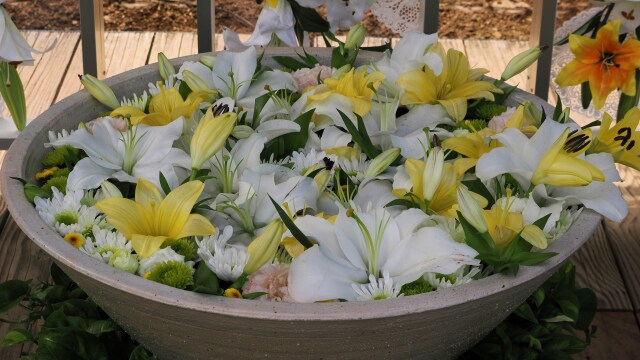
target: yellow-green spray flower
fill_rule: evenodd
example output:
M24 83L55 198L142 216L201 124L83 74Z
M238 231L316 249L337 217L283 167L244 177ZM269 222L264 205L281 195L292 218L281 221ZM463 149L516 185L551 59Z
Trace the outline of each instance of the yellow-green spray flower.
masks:
M177 239L190 236L202 236L214 234L215 228L204 216L190 213L204 187L201 181L193 181L185 183L172 191L164 198L156 186L144 179L140 179L136 187L135 200L113 197L98 202L95 206L107 216L107 222L113 226L132 242L132 247L140 257L148 257L158 250L164 241L168 239Z

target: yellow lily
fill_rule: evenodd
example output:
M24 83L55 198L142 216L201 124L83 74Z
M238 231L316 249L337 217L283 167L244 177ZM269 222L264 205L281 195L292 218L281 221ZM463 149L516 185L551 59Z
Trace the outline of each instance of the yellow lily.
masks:
M569 44L571 52L575 55L575 59L570 62L561 70L556 79L557 84L561 86L573 86L588 82L593 98L595 108L599 109L603 107L609 94L616 89L620 89L625 95L634 96L636 92L636 82L635 77L636 69L640 68L640 41L631 38L622 43L618 42L621 24L621 20L614 20L599 29L595 39L586 36L570 35Z
M612 128L613 119L609 114L605 113L603 117L599 132L592 146L589 150L590 153L607 152L613 155L615 161L617 162L640 170L640 132L636 131L640 120L640 110L637 108L633 108L627 112L622 120L617 122Z
M502 205L497 203L493 206L491 210L485 210L483 211L488 230L496 245L500 249L505 248L516 236L519 232L521 237L532 245L540 249L544 249L548 246L547 238L543 231L533 224L523 225L523 217L522 213L516 212L511 212L510 208L513 203L511 201L511 189L508 189L506 201Z
M531 181L532 185L545 184L557 186L584 186L589 184L593 181L604 181L605 177L602 171L587 161L582 159L578 159L577 156L582 154L588 149L587 145L591 143L593 135L590 129L586 129L569 136L569 129L565 129L562 134L544 154L540 160L537 167L532 176Z
M216 93L214 90L199 90L191 92L188 96L186 100L184 100L177 89L173 88L166 89L162 84L159 87L160 92L151 98L149 105L149 115L140 110L132 106L124 106L117 108L111 112L111 116L117 116L124 117L129 116L133 125L139 124L139 123L156 126L163 126L181 117L186 119L190 119L193 113L201 103L210 98L210 96Z
M190 236L206 236L214 233L215 229L208 219L198 214L191 214L191 210L204 189L204 184L198 180L185 183L172 191L164 198L156 186L144 179L140 179L136 187L135 200L113 197L99 201L95 206L107 216L107 222L113 226L132 242L133 248L139 256L144 258L154 254L167 239L177 239Z
M198 124L194 132L190 145L191 163L192 169L198 170L204 162L214 156L224 145L227 139L233 130L237 118L237 114L228 112L216 117L210 107Z
M457 159L454 162L455 173L459 176L461 176L477 164L479 158L493 149L500 146L499 141L490 138L496 133L488 127L479 131L473 131L461 137L454 137L444 140L442 144L443 149L452 150L466 157Z
M463 53L450 48L446 54L441 44L435 44L431 50L440 54L443 59L443 69L440 75L436 75L428 66L402 74L398 77L396 84L405 91L400 101L401 105L434 104L441 104L450 116L457 122L463 120L467 111L467 100L483 98L489 100L494 100L493 92L500 91L493 83L479 79L489 71L485 69L471 69L468 59Z
M369 112L372 106L372 99L385 76L382 72L376 71L366 75L367 69L359 70L351 69L350 71L342 73L337 79L333 78L324 79L323 86L319 87L318 92L308 97L308 103L320 102L327 99L330 95L337 94L344 96L353 104L354 112L360 116L363 116Z
M278 219L270 223L266 228L263 233L254 239L246 249L250 256L244 268L245 274L251 274L256 271L274 257L282 239L282 237L286 230L286 228L282 221Z
M438 161L433 162L429 162L429 167L425 161L416 159L406 159L405 166L411 180L412 188L408 189L399 188L393 190L393 194L400 198L404 198L411 201L419 200L421 208L425 213L452 216L454 215L457 208L457 191L460 185L460 176L457 175L453 165L449 163L445 163L438 165ZM474 194L478 201L482 203L486 206L487 202L481 195Z

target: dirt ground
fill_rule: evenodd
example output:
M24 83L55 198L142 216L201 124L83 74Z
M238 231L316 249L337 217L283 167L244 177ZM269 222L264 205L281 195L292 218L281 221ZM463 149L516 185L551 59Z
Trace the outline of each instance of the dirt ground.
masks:
M440 29L440 36L447 38L512 39L523 40L528 38L531 22L532 4L533 0L441 0ZM148 30L171 31L196 31L196 0L105 0L105 22L107 30ZM5 5L19 29L74 30L79 30L79 0L7 0ZM251 33L261 7L255 0L227 0L216 2L216 32L226 27L241 33ZM558 25L570 18L580 11L590 6L588 0L559 0L558 5ZM390 30L376 20L374 15L368 14L365 21L370 36L389 36L393 34Z

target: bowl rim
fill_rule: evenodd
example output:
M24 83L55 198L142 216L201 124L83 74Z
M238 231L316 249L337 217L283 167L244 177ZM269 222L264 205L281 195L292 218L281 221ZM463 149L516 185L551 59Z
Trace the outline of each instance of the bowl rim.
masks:
M81 273L104 285L115 288L134 296L158 303L208 313L237 317L283 321L331 321L358 320L391 317L457 306L499 293L513 287L518 287L559 266L587 240L602 220L602 216L586 208L574 222L568 231L550 245L547 250L559 254L537 266L521 268L517 277L497 274L465 284L428 293L378 301L360 302L313 303L309 304L233 299L172 288L114 268L69 246L56 231L52 229L41 219L34 206L25 199L22 184L12 177L23 178L25 157L32 146L44 146L36 143L37 135L51 126L57 116L71 110L76 103L83 101L94 101L86 90L82 90L57 103L32 121L13 143L5 156L0 173L0 185L8 208L16 223L28 237L53 258L56 263ZM142 72L157 71L157 64L151 64L128 71L105 80L109 86L134 80ZM518 89L511 95L550 107L547 103L532 95ZM298 49L275 49L264 50L265 56L290 55ZM170 61L175 65L188 61L197 61L198 54L177 58ZM317 54L328 53L329 49L305 49L308 53Z

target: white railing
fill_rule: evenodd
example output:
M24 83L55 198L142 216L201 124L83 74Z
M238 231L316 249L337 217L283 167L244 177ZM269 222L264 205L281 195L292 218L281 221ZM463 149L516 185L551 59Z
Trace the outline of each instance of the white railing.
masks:
M529 70L529 81L527 85L527 90L546 100L549 90L553 40L556 16L557 0L534 0L533 15L530 42L532 46L543 45L549 45L549 48L538 61L536 65ZM104 38L103 0L80 0L81 30L84 72L103 77L105 73ZM214 18L215 6L215 0L197 0L198 32L198 53L210 52L214 50L215 28ZM424 0L424 20L423 29L425 33L437 33L439 14L439 0Z

